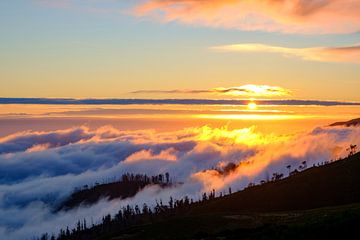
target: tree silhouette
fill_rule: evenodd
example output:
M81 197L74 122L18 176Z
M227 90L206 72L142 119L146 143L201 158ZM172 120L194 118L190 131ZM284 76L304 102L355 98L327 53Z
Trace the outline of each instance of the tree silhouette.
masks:
M288 170L288 171L290 177L291 169L291 165L287 165L286 167Z
M357 145L352 145L352 144L345 150L349 152L348 157L349 155L349 157L354 155L357 151Z
M283 174L281 173L273 173L272 179L270 180L275 181L277 181L282 179L283 178Z

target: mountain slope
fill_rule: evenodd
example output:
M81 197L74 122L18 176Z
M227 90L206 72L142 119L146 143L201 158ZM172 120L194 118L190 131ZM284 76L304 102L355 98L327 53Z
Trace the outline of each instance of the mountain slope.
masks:
M248 188L242 191L218 198L185 205L177 209L161 206L160 212L134 214L126 211L119 217L112 218L108 215L101 224L88 228L73 231L69 236L64 235L58 240L66 240L85 239L89 240L122 239L255 239L320 239L336 237L340 239L347 239L353 234L357 234L360 223L360 152L344 159L323 166L313 167L284 179Z
M350 157L319 167L313 167L297 174L276 182L271 182L263 185L255 186L222 198L218 198L205 204L202 204L192 211L198 213L211 211L224 212L238 212L261 211L282 211L308 209L323 207L328 206L333 206L360 202L360 152Z

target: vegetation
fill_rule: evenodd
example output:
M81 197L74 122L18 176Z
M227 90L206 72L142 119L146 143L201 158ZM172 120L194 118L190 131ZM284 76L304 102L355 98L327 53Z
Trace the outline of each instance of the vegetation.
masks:
M322 237L345 236L355 232L360 224L360 204L360 189L360 153L349 152L349 156L345 159L316 166L306 169L306 162L302 163L299 170L295 169L289 177L283 179L283 174L274 173L270 181L264 181L261 185L249 184L249 188L233 193L229 188L229 194L216 196L215 189L209 193L204 193L202 199L195 201L185 196L183 199L177 200L172 199L165 205L161 200L157 202L155 208L151 209L145 204L141 206L125 206L113 217L109 215L105 216L100 224L89 226L85 220L79 221L75 228L62 230L58 236L42 235L41 240L55 239L59 240L114 239L240 239L277 239L310 239Z
M154 176L148 176L144 174L133 174L127 173L122 175L118 181L103 184L95 183L95 185L91 187L85 185L80 189L75 189L74 193L57 208L57 210L68 210L78 206L81 204L85 205L89 205L97 202L102 198L107 198L112 199L119 198L123 199L135 196L135 195L145 187L149 185L158 185L162 187L168 187L173 184L170 178L169 173L161 174Z

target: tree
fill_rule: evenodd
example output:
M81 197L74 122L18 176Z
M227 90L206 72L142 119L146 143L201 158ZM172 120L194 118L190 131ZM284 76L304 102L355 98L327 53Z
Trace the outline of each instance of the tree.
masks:
M277 181L282 179L283 178L283 174L281 173L273 173L272 179L270 180L275 181Z
M203 192L202 201L206 201L208 199L207 196L206 191L204 194Z
M287 170L288 168L289 175L290 177L291 169L291 165L286 166Z
M49 238L49 237L48 233L46 233L42 235L40 239L41 240L48 240Z
M174 201L172 197L170 195L169 205L170 209L173 209L174 205Z
M350 148L345 149L350 153L348 155L349 157L354 155L357 151L357 145L352 145L352 144L348 147Z
M143 205L142 212L144 215L148 215L150 213L149 208L145 202Z
M165 175L166 179L166 183L169 183L170 181L170 176L168 172L166 172Z
M69 237L70 235L70 231L68 226L66 229L66 234L65 232L66 237Z
M302 165L299 166L299 170L303 170L307 168L307 163L308 162L304 161L303 160Z

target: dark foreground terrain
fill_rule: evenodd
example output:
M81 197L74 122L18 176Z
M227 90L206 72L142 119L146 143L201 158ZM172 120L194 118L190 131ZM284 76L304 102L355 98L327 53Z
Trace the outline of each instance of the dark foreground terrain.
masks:
M219 213L215 214L203 214L191 215L180 217L175 217L152 224L147 224L136 226L115 234L108 234L94 238L95 239L174 239L264 239L358 239L360 223L360 204L349 205L301 211L290 211L234 214Z
M158 204L154 210L144 207L133 208L129 207L122 209L115 217L105 216L101 224L89 227L80 222L76 229L63 231L59 236L60 240L77 239L81 240L94 239L100 240L107 239L255 239L358 239L360 224L360 153L355 154L351 153L347 158L323 165L306 169L281 180L275 180L259 185L249 187L242 191L219 197L208 195L208 197L197 202L193 202L186 198L167 204Z

